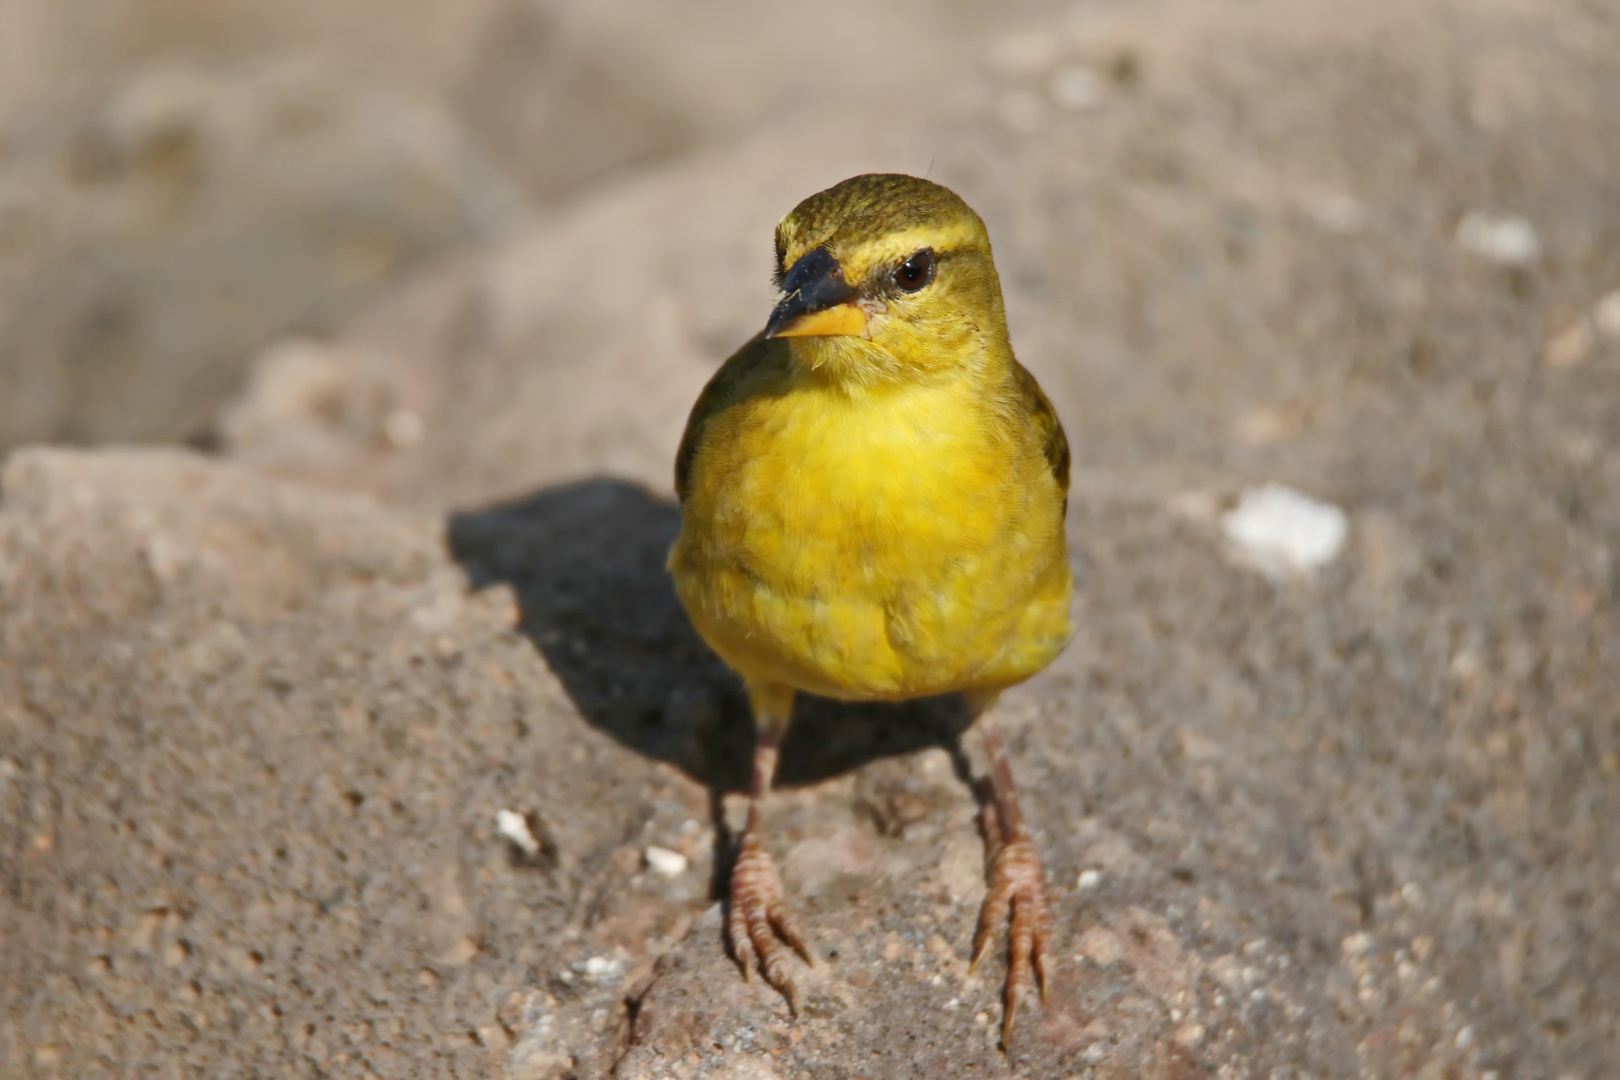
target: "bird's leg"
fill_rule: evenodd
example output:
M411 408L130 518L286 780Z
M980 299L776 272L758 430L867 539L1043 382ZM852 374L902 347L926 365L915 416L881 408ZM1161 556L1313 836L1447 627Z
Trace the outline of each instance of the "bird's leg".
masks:
M780 743L787 730L794 695L791 689L775 686L750 684L749 691L756 722L756 744L753 762L748 816L737 860L731 873L728 932L731 948L747 979L756 958L765 979L785 995L795 1015L799 1005L783 941L809 963L815 963L796 915L784 904L779 876L766 846L763 804L775 771Z
M1030 988L1032 975L1045 1001L1051 933L1044 888L1044 869L1020 807L1001 733L987 715L977 720L990 764L991 797L986 806L985 827L987 843L991 845L989 887L975 935L972 966L976 967L986 953L998 927L1010 917L1008 974L1005 990L1003 1042L1008 1042L1018 1007Z

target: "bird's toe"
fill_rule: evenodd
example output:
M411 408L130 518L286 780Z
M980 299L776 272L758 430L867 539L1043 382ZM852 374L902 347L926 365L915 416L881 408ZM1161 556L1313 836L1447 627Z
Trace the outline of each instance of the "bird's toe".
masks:
M973 966L983 958L1000 925L1008 925L1009 964L1005 992L1003 1042L1008 1040L1019 1008L1033 984L1045 999L1048 982L1051 933L1044 888L1044 869L1032 840L1022 836L1003 845L992 860L989 888L975 937Z
M747 978L754 963L768 982L785 996L796 1015L799 1003L798 993L791 976L788 946L810 963L814 962L798 918L783 901L780 880L773 862L762 845L747 838L732 874L728 931L734 953Z

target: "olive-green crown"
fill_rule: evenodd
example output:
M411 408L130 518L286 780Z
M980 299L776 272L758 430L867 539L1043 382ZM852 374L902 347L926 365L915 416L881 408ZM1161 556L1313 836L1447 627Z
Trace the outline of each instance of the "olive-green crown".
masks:
M775 234L779 260L788 252L800 253L836 240L839 246L854 247L914 226L971 222L974 231L983 235L983 224L974 211L950 189L927 180L904 174L865 174L850 178L803 200L781 221Z

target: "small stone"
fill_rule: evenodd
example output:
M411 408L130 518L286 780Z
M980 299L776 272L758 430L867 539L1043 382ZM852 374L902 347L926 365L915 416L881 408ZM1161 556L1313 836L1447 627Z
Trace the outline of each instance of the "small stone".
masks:
M1080 890L1087 891L1095 889L1102 883L1102 873L1096 869L1088 869L1081 872L1077 881L1077 886Z
M1456 233L1456 240L1464 249L1477 256L1503 265L1520 266L1533 262L1541 255L1541 241L1533 223L1519 215L1497 214L1481 211L1469 211L1459 222Z
M1212 977L1230 989L1241 991L1244 984L1242 967L1234 956L1230 954L1224 954L1210 963L1209 970Z
M1079 64L1066 64L1053 72L1049 84L1049 93L1056 104L1065 109L1079 111L1095 106L1103 97L1106 87L1105 79L1092 68Z
M1349 527L1345 513L1337 507L1308 497L1282 485L1270 484L1244 492L1237 507L1220 518L1223 532L1245 558L1263 572L1274 576L1310 572L1331 561L1341 550Z
M644 855L647 866L664 877L673 879L684 874L690 865L686 856L676 851L650 844L645 851Z
M1177 1030L1174 1036L1174 1041L1184 1048L1193 1048L1202 1042L1206 1033L1206 1029L1202 1024L1192 1023L1183 1026Z
M1100 966L1106 967L1119 961L1124 955L1124 947L1119 937L1106 928L1094 926L1088 929L1083 935L1079 944L1081 955Z
M533 856L539 853L540 845L530 829L526 819L523 814L507 809L503 809L496 812L496 832L519 848L526 855Z

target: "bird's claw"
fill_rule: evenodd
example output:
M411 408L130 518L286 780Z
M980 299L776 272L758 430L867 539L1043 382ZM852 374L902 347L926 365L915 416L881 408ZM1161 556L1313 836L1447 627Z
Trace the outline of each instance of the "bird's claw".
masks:
M1009 963L1005 995L1003 1043L1007 1044L1019 1006L1029 990L1032 974L1044 1003L1048 984L1048 963L1051 933L1044 888L1044 869L1032 839L1025 834L1003 844L992 858L989 887L976 931L971 969L975 969L986 954L998 927L1010 917L1009 940Z
M781 882L773 862L759 837L747 832L731 876L728 936L733 952L747 980L756 961L765 979L785 996L794 1015L799 1011L798 993L789 972L789 960L782 946L784 942L813 967L815 962L796 915L783 901Z

